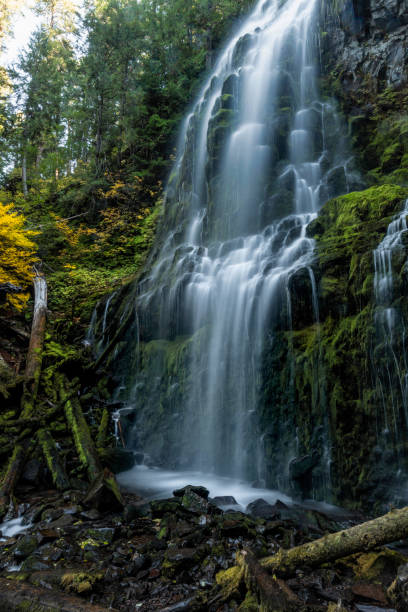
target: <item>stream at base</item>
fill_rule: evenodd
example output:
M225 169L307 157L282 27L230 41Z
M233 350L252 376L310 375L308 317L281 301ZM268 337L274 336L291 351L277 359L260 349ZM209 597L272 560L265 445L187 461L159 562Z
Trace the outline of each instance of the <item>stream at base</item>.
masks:
M289 506L298 503L304 507L316 510L331 516L347 519L349 514L347 510L322 502L318 502L311 500L305 500L298 502L281 492L276 490L254 487L249 483L241 480L195 471L172 471L143 465L139 465L116 476L120 485L128 491L137 493L145 497L147 501L172 497L174 490L182 488L188 485L203 486L209 490L210 498L231 496L236 500L237 505L228 504L220 506L225 510L229 508L243 512L250 503L261 498L272 505L279 501Z

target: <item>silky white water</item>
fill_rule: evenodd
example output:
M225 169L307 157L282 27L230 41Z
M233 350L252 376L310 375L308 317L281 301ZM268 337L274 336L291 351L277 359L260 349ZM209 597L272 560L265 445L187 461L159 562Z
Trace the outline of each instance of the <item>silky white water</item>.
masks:
M408 423L408 369L406 347L406 333L403 314L397 300L399 291L394 288L395 281L393 266L393 259L399 253L404 252L403 238L407 231L408 201L407 199L404 209L394 217L388 227L386 235L374 252L374 288L376 307L374 317L376 334L374 356L374 367L376 371L375 382L382 409L378 415L377 420L378 436L390 450L403 440Z
M177 160L167 186L164 216L152 261L137 290L134 307L137 312L137 328L127 338L129 348L120 368L123 380L116 397L125 403L127 415L134 408L133 430L128 430L127 445L150 454L158 463L261 482L267 481L266 434L260 424L268 407L260 409L265 375L264 354L266 344L273 345L277 329L292 335L292 313L297 301L295 288L300 282L308 325L319 324L317 285L313 269L314 241L307 235L307 227L327 199L349 189L350 174L342 128L331 102L320 100L317 83L319 68L317 59L318 31L316 24L318 0L260 1L221 54L212 73L182 127ZM288 477L289 463L299 455L297 436L288 411L285 436L278 450L279 464L274 466L282 485ZM324 412L316 426L324 430L319 439L322 470L327 472L330 461L330 442ZM107 302L103 317L104 330L109 306Z

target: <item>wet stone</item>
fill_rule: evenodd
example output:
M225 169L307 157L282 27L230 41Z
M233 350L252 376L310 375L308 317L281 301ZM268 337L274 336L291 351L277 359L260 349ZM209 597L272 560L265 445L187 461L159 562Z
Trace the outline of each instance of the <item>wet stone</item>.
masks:
M256 518L260 518L268 520L272 520L278 517L278 512L275 506L273 506L264 500L262 499L258 499L251 503L247 506L246 511L252 516Z
M181 507L181 500L177 498L176 499L158 500L150 502L150 506L151 512L153 518L162 518L165 514L170 513L174 513L178 511Z
M84 540L91 540L96 541L97 545L101 545L106 546L112 543L115 536L115 528L95 528L93 529L88 529L83 533Z
M63 510L59 508L47 508L42 512L41 517L41 521L45 521L50 522L54 521L61 517L63 514Z
M97 509L93 508L89 510L80 513L81 518L92 521L98 520L101 516L101 514Z
M236 505L236 506L240 505L238 503L233 496L216 496L218 497L211 498L211 500L210 501L219 507L226 506L231 506Z
M73 516L69 515L62 515L61 517L54 521L49 524L49 528L51 529L64 528L73 525L74 521L74 520Z
M38 546L38 541L36 536L32 535L28 535L21 537L13 551L13 553L16 559L24 559L34 552Z
M173 494L176 497L183 497L187 494L193 493L198 496L206 500L208 500L209 492L207 488L200 486L196 486L188 485L180 489L174 491Z

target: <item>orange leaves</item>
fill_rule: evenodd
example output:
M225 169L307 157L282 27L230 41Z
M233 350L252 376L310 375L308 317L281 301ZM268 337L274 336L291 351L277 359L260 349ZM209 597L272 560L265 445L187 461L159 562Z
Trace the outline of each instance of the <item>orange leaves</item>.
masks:
M38 232L29 231L24 229L25 218L15 210L13 204L4 205L0 203L0 282L5 283L9 282L26 290L32 282L33 274L32 266L36 259L36 246L32 239ZM24 306L28 298L28 293L14 295L9 297L9 303L21 310Z

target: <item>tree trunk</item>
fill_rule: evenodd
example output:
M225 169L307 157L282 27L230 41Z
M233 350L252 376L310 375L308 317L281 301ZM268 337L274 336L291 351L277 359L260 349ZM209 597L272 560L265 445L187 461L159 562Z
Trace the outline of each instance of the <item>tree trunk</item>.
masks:
M387 514L378 518L342 531L327 535L322 538L300 546L287 550L282 549L275 555L260 560L261 565L277 576L284 577L293 575L298 568L312 568L328 562L360 552L365 552L386 544L408 537L408 507L398 510L393 510Z
M25 199L28 195L27 180L27 161L26 154L24 151L23 155L22 164L22 180L23 192Z
M35 295L33 320L32 325L29 347L26 362L25 377L25 387L22 402L22 418L30 418L33 414L41 372L43 347L45 336L47 308L47 284L43 275L37 272L34 281L34 291Z

